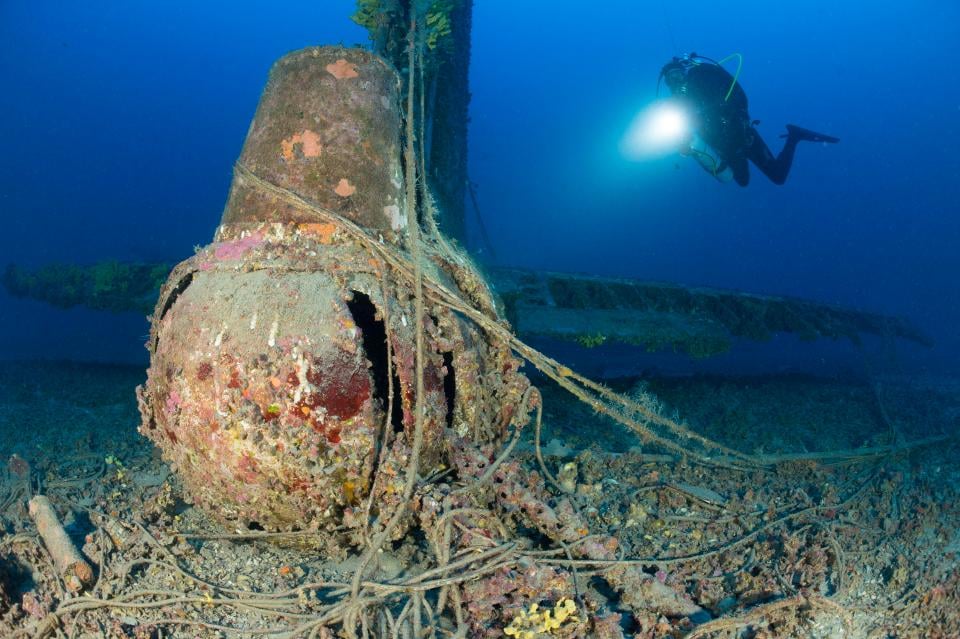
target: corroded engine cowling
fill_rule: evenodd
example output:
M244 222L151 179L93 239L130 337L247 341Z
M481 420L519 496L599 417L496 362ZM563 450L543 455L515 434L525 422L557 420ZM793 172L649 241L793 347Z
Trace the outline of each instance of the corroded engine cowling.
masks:
M290 54L275 65L249 133L215 242L176 267L164 287L153 318L147 383L139 391L143 434L155 442L181 478L192 500L232 527L275 531L328 529L358 524L357 509L373 495L375 507L399 499L415 418L415 329L412 291L370 247L370 240L395 244L403 239L408 217L402 199L396 74L368 51L314 47ZM428 305L424 322L426 427L421 467L427 471L443 462L445 429L489 442L503 436L527 384L506 344L491 343L481 332L445 307ZM434 258L431 274L455 289L450 264Z

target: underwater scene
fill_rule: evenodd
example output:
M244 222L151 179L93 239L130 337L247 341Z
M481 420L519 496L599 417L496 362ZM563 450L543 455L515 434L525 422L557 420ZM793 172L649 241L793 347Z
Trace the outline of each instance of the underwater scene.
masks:
M955 3L780 2L683 3L445 0L35 2L0 1L0 489L0 638L585 639L960 638L960 72L960 6Z

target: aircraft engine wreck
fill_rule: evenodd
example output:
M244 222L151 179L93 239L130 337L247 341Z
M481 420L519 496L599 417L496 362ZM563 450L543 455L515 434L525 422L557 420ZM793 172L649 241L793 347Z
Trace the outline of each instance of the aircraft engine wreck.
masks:
M274 66L240 157L223 218L212 243L175 268L163 288L151 323L149 377L139 393L143 433L161 448L196 503L232 527L276 531L350 528L399 501L415 422L416 388L414 294L408 283L373 245L404 251L411 215L404 198L398 77L388 65L367 51L332 48L309 48L287 55ZM423 314L423 444L419 465L423 474L442 465L445 428L479 443L500 441L528 384L506 344L488 337L447 308L428 304ZM458 264L430 253L430 277L457 291Z

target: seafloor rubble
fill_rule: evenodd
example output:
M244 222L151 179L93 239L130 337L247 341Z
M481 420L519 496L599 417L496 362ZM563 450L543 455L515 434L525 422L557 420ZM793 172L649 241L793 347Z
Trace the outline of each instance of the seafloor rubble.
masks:
M275 65L246 141L215 242L173 269L152 318L148 377L137 393L142 432L159 447L164 463L133 435L125 400L110 400L124 372L10 365L9 459L0 509L5 519L2 621L14 635L69 636L489 637L856 636L879 632L955 635L956 391L899 379L854 390L834 380L647 380L614 388L598 384L521 342L510 330L476 268L436 230L436 209L416 142L427 135L415 122L417 47L409 47L402 139L397 76L367 51L312 47L289 55ZM829 313L814 333L836 334L835 313ZM779 313L763 317L762 330L779 331ZM104 403L120 411L110 423L98 413ZM85 385L64 377L79 371L94 380ZM577 299L597 287L579 283Z
M958 582L960 465L955 440L879 457L868 448L894 438L920 440L957 427L960 382L946 379L885 379L881 397L865 382L786 377L620 380L613 385L661 412L689 415L694 429L746 449L788 454L810 453L809 442L865 448L846 459L786 461L769 470L714 469L645 448L636 436L539 378L545 409L541 453L556 485L546 482L537 462L532 428L524 432L496 485L503 496L485 495L489 510L458 512L452 530L470 532L472 540L450 563L466 571L482 564L486 572L463 582L457 590L469 636L602 637L956 637L960 629ZM327 558L299 548L302 533L276 534L226 530L189 502L182 485L135 430L137 417L131 389L142 380L139 370L65 364L0 364L0 453L7 461L0 494L3 636L149 637L338 636L315 621L356 572L358 555L350 552ZM71 592L57 572L26 511L26 496L39 490L48 495L69 532L97 571L96 582L83 592ZM618 592L598 577L608 568L597 561L572 561L540 532L547 512L589 528L589 535L565 543L568 550L592 541L608 545L612 559L630 559L651 580L637 583L637 592ZM432 568L431 540L411 535L384 547L367 579L388 588ZM458 620L438 613L434 636L451 636ZM436 589L423 602L440 612Z

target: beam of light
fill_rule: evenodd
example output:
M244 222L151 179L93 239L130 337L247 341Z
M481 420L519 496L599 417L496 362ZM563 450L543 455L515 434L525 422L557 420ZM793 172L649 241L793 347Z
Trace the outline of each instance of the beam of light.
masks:
M666 155L677 151L693 135L689 116L677 102L670 100L662 100L654 103L639 113L631 123L621 142L621 150L626 157L633 160L639 160Z

